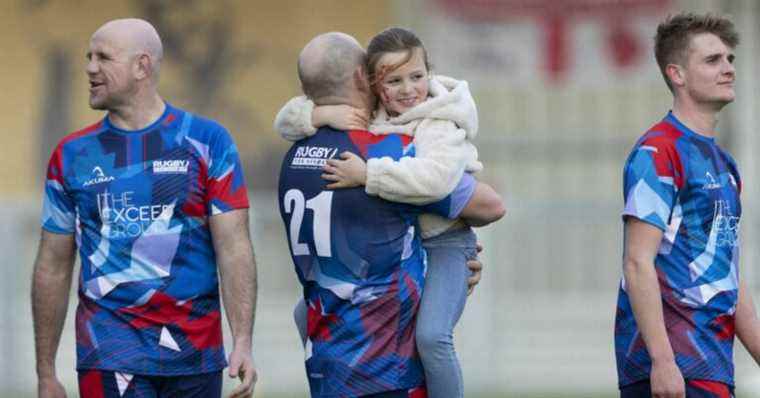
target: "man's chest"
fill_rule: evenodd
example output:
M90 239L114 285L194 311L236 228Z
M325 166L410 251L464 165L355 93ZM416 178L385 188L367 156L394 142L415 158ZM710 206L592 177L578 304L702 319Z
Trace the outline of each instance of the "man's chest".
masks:
M715 156L707 159L691 157L686 172L686 177L683 189L679 193L679 205L685 225L691 236L703 235L708 239L705 243L709 245L713 244L717 247L735 247L738 243L738 231L742 211L740 199L740 179L735 167L720 156Z
M128 148L137 146L126 140L123 147L110 148L94 145L69 156L65 179L68 191L73 196L80 221L108 225L126 235L139 235L152 223L158 220L167 221L185 207L198 208L197 214L202 212L205 190L206 167L192 147L179 145L160 147L132 154Z

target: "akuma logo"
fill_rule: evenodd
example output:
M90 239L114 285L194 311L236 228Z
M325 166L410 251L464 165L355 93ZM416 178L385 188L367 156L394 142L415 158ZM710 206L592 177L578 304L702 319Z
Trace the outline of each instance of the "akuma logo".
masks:
M97 184L113 181L115 178L112 176L106 176L101 167L96 165L91 172L91 178L84 182L83 186L85 187Z
M708 189L706 190L714 189L718 189L722 187L722 186L719 181L714 178L710 172L706 172L705 178L706 180L705 184L703 185L703 189Z

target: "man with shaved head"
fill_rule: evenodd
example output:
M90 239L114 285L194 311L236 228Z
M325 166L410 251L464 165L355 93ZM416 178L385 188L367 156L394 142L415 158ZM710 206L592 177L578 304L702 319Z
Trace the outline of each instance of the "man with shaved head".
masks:
M174 107L163 100L157 90L163 52L159 35L150 23L135 18L107 22L92 35L86 57L90 107L107 112L103 120L63 138L53 151L48 166L42 220L42 234L33 273L32 296L39 397L65 397L64 387L56 376L55 358L65 317L77 248L81 261L76 318L77 364L80 397L220 397L222 386L222 369L227 365L222 340L219 288L220 283L234 344L229 357L229 377L239 377L242 382L233 392L232 397L251 397L256 375L252 360L252 331L256 300L256 273L248 227L248 199L237 149L229 133L217 123Z
M362 65L366 63L366 53L356 39L346 34L338 32L332 32L317 37L305 46L299 57L298 64L298 72L304 94L323 105L338 101L342 97L350 97L353 89L358 88L357 94L363 94L373 99L372 91L364 91L364 82L360 80L353 80L353 74L357 72L357 65ZM363 108L373 105L361 103ZM357 75L356 79L361 79L362 75Z
M411 137L397 134L375 135L367 131L341 131L322 126L313 136L295 142L283 161L279 184L279 203L297 275L302 285L307 311L305 332L306 368L312 397L422 398L426 396L423 370L415 348L414 324L424 282L425 254L415 227L417 216L425 211L451 218L464 217L476 224L483 225L501 217L503 210L500 197L490 188L465 175L451 194L442 200L425 206L389 202L366 193L363 187L332 190L326 188L322 175L326 161L349 151L365 158L413 156ZM370 111L375 101L367 80L364 50L354 38L342 33L333 32L317 36L300 52L298 71L304 93L317 105L346 105Z

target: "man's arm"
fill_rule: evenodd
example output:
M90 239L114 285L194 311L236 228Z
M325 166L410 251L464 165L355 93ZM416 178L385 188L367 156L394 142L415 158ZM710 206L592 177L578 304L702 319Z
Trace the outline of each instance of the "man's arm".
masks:
M662 306L662 298L654 262L664 233L656 227L633 217L627 217L625 224L624 245L624 263L625 289L629 296L634 316L652 362L650 377L652 395L656 397L684 397L685 392L684 379L676 363L673 351L666 331Z
M36 367L38 379L38 391L39 397L65 397L65 391L56 376L55 361L67 310L75 257L76 257L74 236L70 234L57 234L42 230L41 237L33 270L32 285L32 309L34 333L35 337Z
M229 377L241 377L242 383L232 392L231 397L251 397L256 379L256 373L252 358L252 332L255 316L257 289L256 266L249 234L248 209L239 209L212 216L209 220L213 243L220 275L223 301L233 339L233 347L229 361Z
M760 322L758 319L751 294L746 287L745 283L742 280L739 285L738 301L735 316L736 333L742 343L758 365L760 365Z
M321 177L332 182L326 187L330 189L347 188L365 185L367 193L390 201L418 205L424 205L443 199L456 188L469 164L475 164L482 169L477 159L477 150L466 138L466 131L459 128L451 121L426 119L416 127L414 138L416 156L403 156L397 159L387 156L370 158L365 161L351 152L340 153L340 159L328 159L324 168L325 174Z
M500 219L507 213L502 199L498 193L493 188L486 184L481 182L477 182L474 193L465 207L459 215L459 216L467 221L469 225L477 227L487 225Z

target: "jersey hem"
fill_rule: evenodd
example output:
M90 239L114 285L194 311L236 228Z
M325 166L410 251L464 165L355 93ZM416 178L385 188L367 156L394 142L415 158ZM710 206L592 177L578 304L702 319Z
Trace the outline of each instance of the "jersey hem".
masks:
M702 377L684 377L684 380L701 380L721 383L726 385L732 388L736 388L735 387L734 381L729 382L729 381L717 379L718 378ZM651 379L647 376L638 379L627 382L624 384L618 383L618 389L622 389L630 386L637 383Z
M409 390L421 387L425 387L425 382L422 383L406 386L403 385L390 388L385 388L374 391L364 391L361 395L355 396L358 398L380 394L387 393L400 390ZM314 397L319 398L346 398L350 396L339 393L334 394L319 394Z
M642 218L635 214L627 212L623 212L621 215L622 219L625 224L627 217L630 217L655 227L663 232L667 232L667 228L662 225L656 223L655 221L649 220Z
M42 229L48 232L49 232L61 235L73 235L75 232L75 230L67 231L68 230L58 229L53 229L50 227L42 224L41 229Z
M250 209L250 203L251 202L247 201L246 202L242 202L231 205L227 204L229 208L222 209L218 208L218 212L214 213L209 212L208 217L210 217L221 214L227 213L231 211L245 209Z
M195 375L218 372L227 367L226 363L217 367L213 367L209 369L205 369L200 371L188 371L166 372L148 372L140 371L128 368L105 367L87 366L76 366L76 372L92 370L127 373L134 375L149 376L184 376Z

